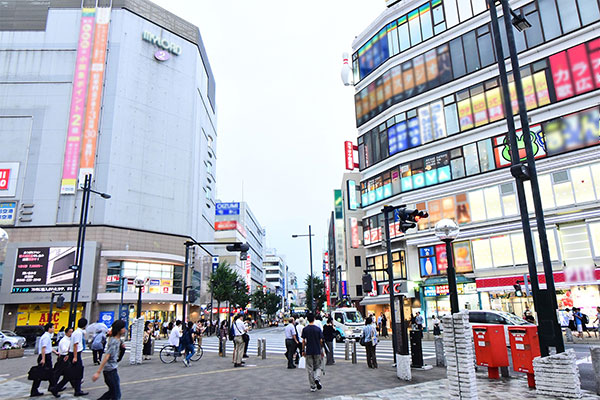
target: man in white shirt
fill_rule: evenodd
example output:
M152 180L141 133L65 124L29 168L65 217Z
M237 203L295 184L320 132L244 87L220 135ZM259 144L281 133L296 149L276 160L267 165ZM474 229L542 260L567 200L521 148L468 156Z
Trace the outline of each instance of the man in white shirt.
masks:
M65 371L68 363L70 343L73 331L73 327L68 327L64 332L65 336L63 336L59 342L58 347L57 353L58 355L57 362L54 368L54 374L57 381L62 377L62 379L56 386L57 390L63 388L69 380L64 376Z
M44 395L38 390L42 380L47 380L43 378L49 377L49 389L55 397L61 397L56 390L54 375L52 372L52 338L54 331L54 327L53 323L49 322L44 327L45 332L41 337L37 349L39 353L37 362L39 367L39 372L38 379L33 380L30 396L31 398Z
M70 382L75 391L74 396L78 397L87 395L89 393L81 391L81 383L83 378L84 368L82 360L82 352L84 348L84 338L85 332L84 330L87 325L87 319L83 318L78 320L77 329L72 333L69 348L69 357L68 362L71 362L73 370Z
M181 320L177 320L175 325L171 331L170 335L169 336L169 344L176 347L177 351L178 349L179 351L180 339L182 335L182 331L181 327L182 323Z
M234 352L233 357L234 367L243 367L243 359L245 343L244 342L243 335L246 331L246 328L241 318L241 314L237 314L234 318L233 326L234 340Z

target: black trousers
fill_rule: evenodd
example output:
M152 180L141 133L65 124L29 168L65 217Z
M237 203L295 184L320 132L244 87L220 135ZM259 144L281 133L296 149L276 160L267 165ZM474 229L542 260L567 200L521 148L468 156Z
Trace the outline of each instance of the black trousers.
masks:
M293 359L294 355L296 352L297 346L296 342L292 339L287 339L285 340L286 348L286 357L288 361L288 367L293 367L294 365Z
M92 350L93 352L93 360L94 364L99 363L103 360L102 359L104 351L105 350L102 349L98 350Z
M82 352L78 352L77 362L73 363L74 355L72 352L69 352L68 358L66 362L63 370L64 374L63 379L57 384L57 389L61 389L65 386L67 382L70 382L76 393L81 392L81 382L83 378L84 369L82 359Z
M376 351L376 346L373 345L372 342L367 342L365 348L366 346L366 351L367 363L369 368L377 368Z
M49 380L49 388L53 388L56 383L55 376L52 369L52 357L51 353L47 353L44 358L45 362L44 368L49 370L50 379ZM34 380L32 384L31 390L31 394L37 393L40 385L42 381L40 380ZM41 365L42 355L39 353L37 362L40 367Z
M244 341L244 356L247 356L247 352L249 344L250 338L248 334L247 333L242 336Z

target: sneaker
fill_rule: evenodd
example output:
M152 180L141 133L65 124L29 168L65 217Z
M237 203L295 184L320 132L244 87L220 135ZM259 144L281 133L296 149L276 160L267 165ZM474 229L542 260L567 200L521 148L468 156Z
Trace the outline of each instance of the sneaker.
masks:
M312 392L316 392L317 389L315 387L311 387L310 390Z
M186 367L189 367L189 361L187 359L183 359L183 362Z
M320 380L316 379L318 380L315 380L315 383L318 390L321 390L322 388L322 384L321 386Z

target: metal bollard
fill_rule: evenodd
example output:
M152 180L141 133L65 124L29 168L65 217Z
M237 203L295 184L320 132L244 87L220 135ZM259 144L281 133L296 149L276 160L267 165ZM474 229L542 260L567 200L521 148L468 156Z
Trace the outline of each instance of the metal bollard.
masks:
M349 354L350 348L349 339L345 339L345 360L349 360L350 358Z
M262 352L261 357L263 360L267 358L266 347L267 347L266 342L266 338L263 338L261 339L262 343Z
M222 357L226 357L226 350L227 338L221 338L222 346L222 351L221 355Z
M570 328L566 328L565 331L566 339L568 343L574 343L574 341L572 333Z
M259 337L259 339L257 339L257 355L259 358L262 354L262 341Z
M600 395L600 346L591 346L590 349L592 364L596 380L596 393Z
M357 362L356 344L356 340L352 339L351 341L352 345L352 364L356 364Z

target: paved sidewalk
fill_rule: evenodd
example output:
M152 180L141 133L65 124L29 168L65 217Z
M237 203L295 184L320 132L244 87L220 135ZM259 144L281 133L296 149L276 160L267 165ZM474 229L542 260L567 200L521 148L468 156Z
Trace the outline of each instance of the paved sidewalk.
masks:
M408 386L404 386L383 390L355 395L345 395L333 397L326 400L435 400L448 398L447 378ZM526 378L519 378L505 379L493 381L487 378L486 374L477 373L478 377L477 382L479 399L486 400L527 399L550 399L546 396L540 396L536 395L535 390L527 388L527 382ZM584 392L583 400L596 400L600 398L594 394L589 392ZM560 400L565 398L554 397L551 399Z

